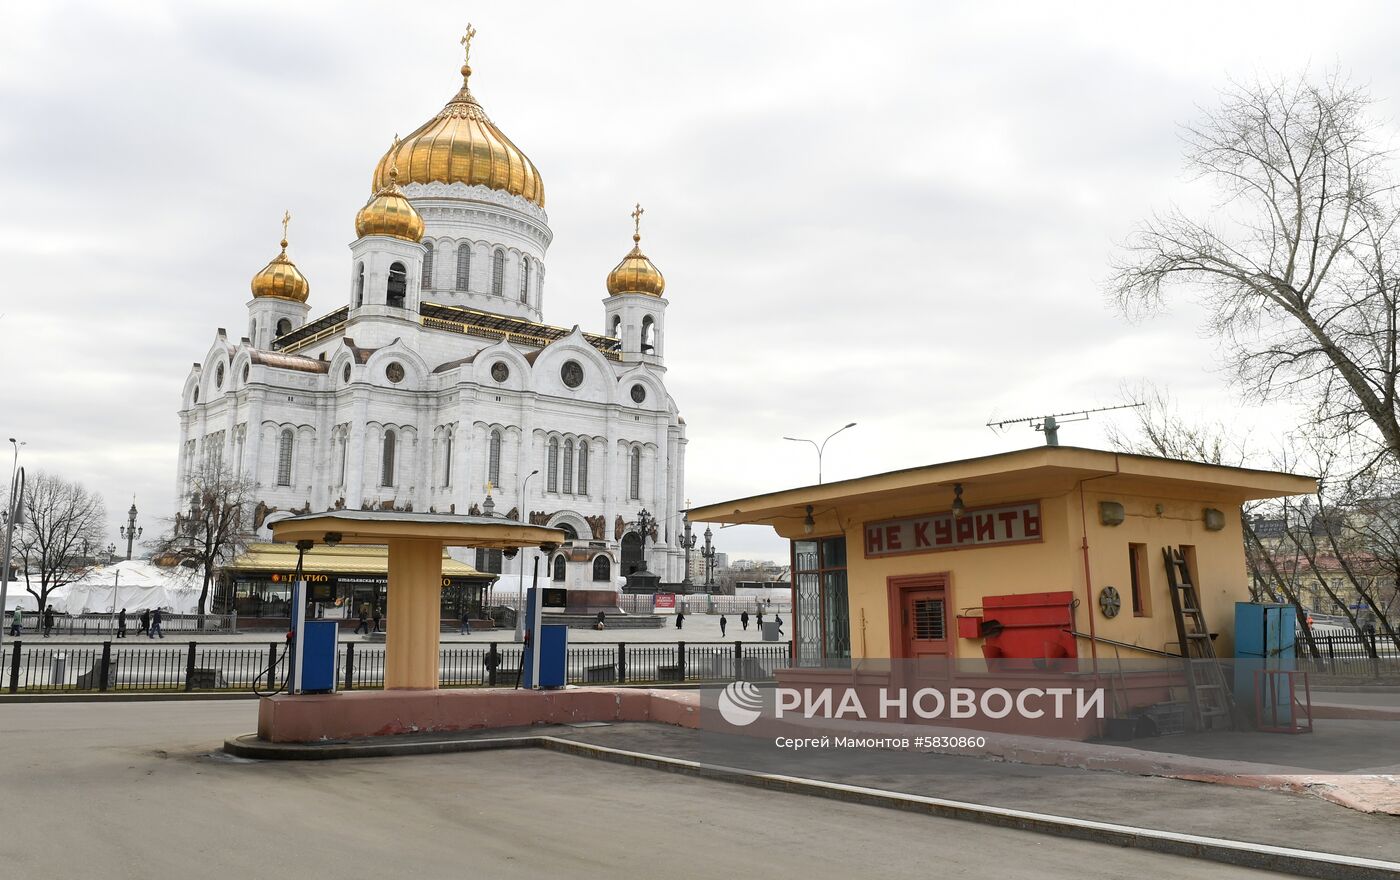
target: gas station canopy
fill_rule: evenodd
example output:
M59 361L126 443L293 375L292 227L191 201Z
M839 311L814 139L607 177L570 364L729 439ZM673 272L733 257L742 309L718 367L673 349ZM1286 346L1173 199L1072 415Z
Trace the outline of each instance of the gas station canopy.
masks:
M498 517L388 511L341 510L298 515L270 523L275 541L291 542L308 539L320 544L330 543L384 545L400 540L435 541L444 546L466 546L482 549L508 549L561 543L567 538L562 530L538 526Z

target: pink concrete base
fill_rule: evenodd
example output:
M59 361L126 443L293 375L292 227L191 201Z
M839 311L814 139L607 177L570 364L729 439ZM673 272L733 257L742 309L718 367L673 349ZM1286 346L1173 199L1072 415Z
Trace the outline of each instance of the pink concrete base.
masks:
M490 689L362 691L319 695L278 695L262 698L259 705L258 738L268 742L301 743L414 733L443 732L585 722L647 721L694 728L699 724L699 694L691 691L597 687L547 691Z

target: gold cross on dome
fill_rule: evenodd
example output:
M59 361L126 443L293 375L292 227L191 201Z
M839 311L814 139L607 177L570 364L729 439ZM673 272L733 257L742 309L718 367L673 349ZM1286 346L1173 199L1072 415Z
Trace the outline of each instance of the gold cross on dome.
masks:
M283 242L282 246L285 250L286 244L288 227L291 217L289 210L284 211L284 216L282 219L283 233L282 238Z
M644 213L644 209L637 203L631 215L634 221L634 234L639 236L640 221L641 217Z
M464 48L464 64L469 63L470 43L478 31L474 28L469 22L465 32L460 41Z

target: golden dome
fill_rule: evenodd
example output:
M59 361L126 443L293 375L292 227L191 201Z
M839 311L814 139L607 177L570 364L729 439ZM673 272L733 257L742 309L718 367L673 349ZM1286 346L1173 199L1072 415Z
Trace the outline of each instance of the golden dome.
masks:
M640 250L639 221L643 211L638 204L632 215L634 220L634 247L608 275L606 285L610 295L634 293L662 297L665 287L665 281L660 271Z
M471 67L465 63L461 69L463 84L458 93L437 116L414 131L397 146L382 157L375 169L373 184L377 190L387 182L389 169L396 163L401 172L399 183L456 183L479 185L517 195L544 207L544 191L541 176L529 159L490 120L468 88Z
M284 236L280 243L282 251L252 278L251 285L253 297L275 297L303 303L309 298L309 282L288 257L286 251L288 244L286 237L286 227L291 217L288 212L283 218Z
M424 222L412 205L402 194L397 185L397 168L391 166L386 185L382 186L357 213L355 223L357 237L376 235L390 236L418 243L424 235Z

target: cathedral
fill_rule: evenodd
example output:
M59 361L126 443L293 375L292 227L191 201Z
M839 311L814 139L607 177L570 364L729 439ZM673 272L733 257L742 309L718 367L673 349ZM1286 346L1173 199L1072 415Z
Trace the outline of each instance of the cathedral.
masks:
M202 362L194 364L183 387L178 485L182 500L200 469L222 469L253 486L257 532L265 540L269 521L297 512L347 508L506 516L562 529L571 540L542 563L541 576L577 589L609 588L642 563L665 582L680 582L685 568L678 530L684 495L685 423L665 386L665 278L640 248L640 205L634 212L633 247L607 276L600 333L544 323L545 255L551 242L542 177L530 159L491 120L469 86L471 67L463 63L461 87L440 112L390 148L374 166L370 197L354 218L350 284L325 296L328 311L311 318L310 284L289 256L285 215L280 252L252 278L245 337L235 341L221 328ZM483 572L509 574L528 557L467 550L464 559Z

